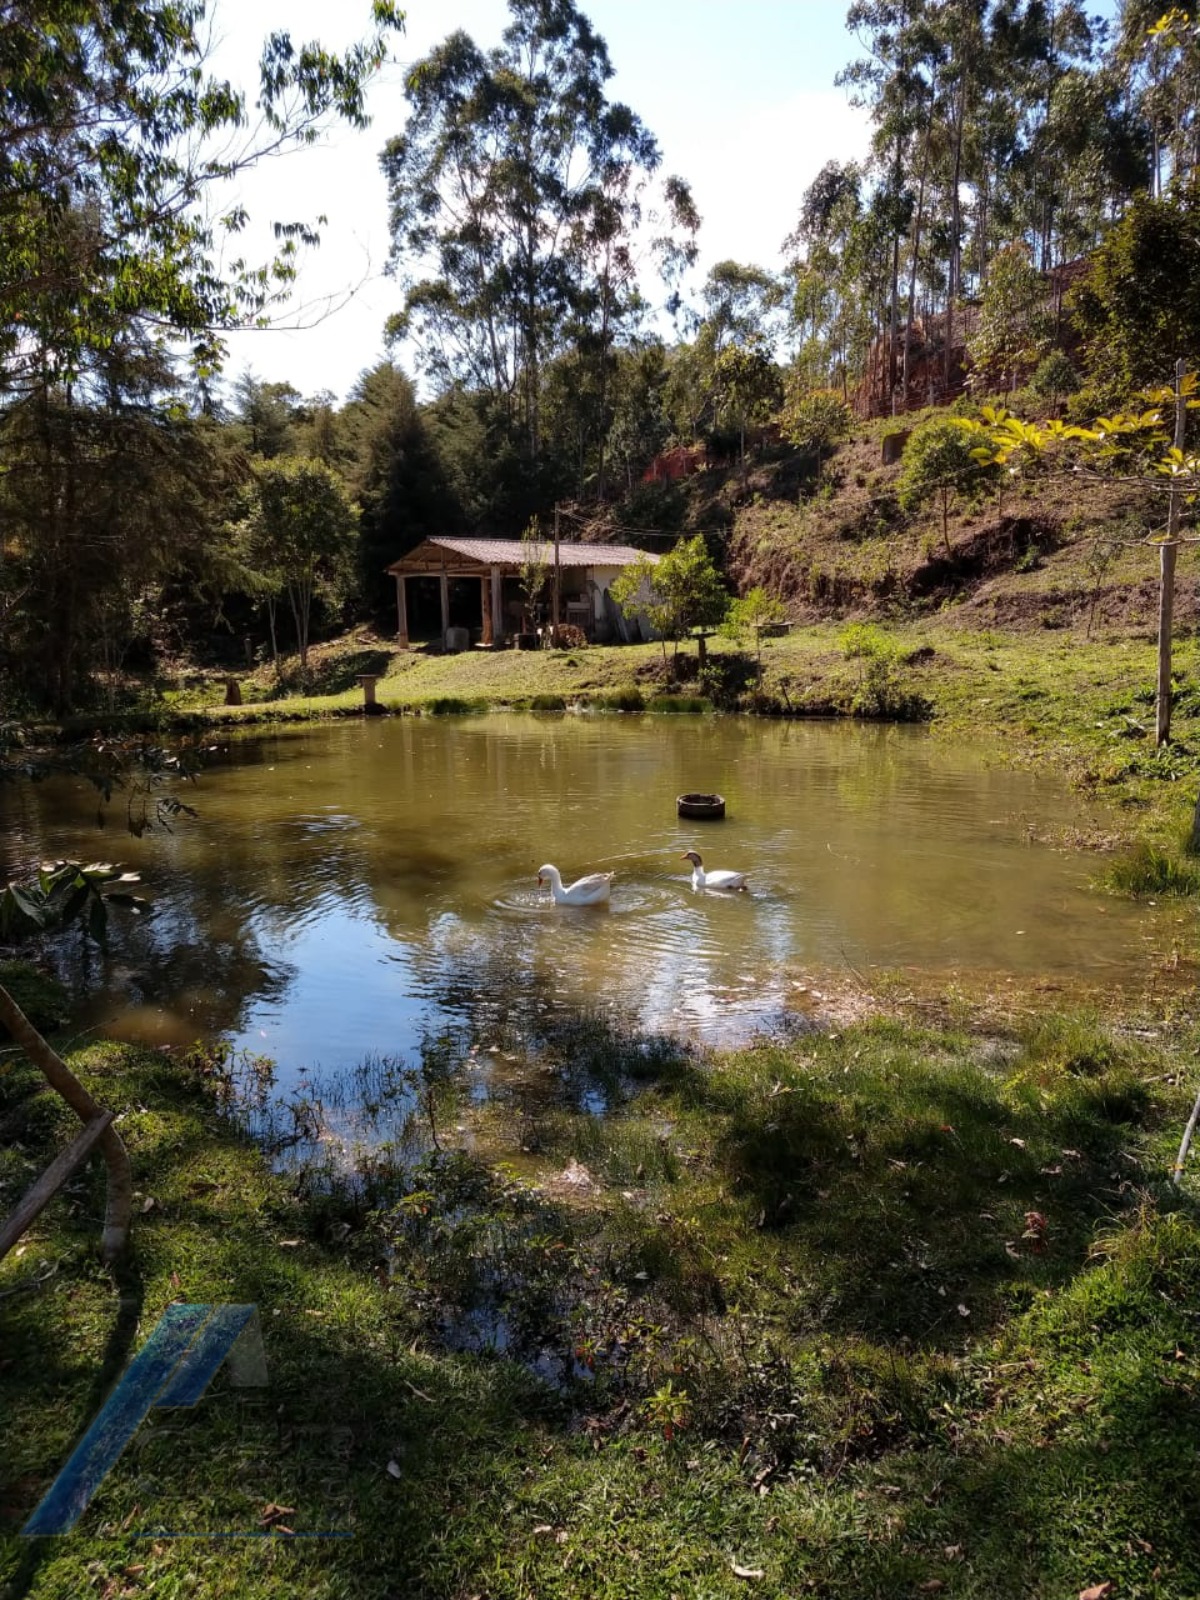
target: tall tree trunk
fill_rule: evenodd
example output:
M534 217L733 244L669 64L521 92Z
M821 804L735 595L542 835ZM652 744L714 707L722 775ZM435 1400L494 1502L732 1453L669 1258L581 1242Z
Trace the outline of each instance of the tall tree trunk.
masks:
M900 233L898 227L894 229L890 282L890 297L888 349L888 367L889 409L893 415L896 409L897 353L899 330L899 292ZM903 171L903 141L897 135L892 177L893 203L898 205Z
M927 178L932 110L936 87L936 79L930 90L929 113L926 120L922 142L922 152L917 204L914 220L912 249L907 300L907 316L904 339L902 370L902 394L906 406L909 398L910 360L913 322L916 314L915 297L923 222L924 202Z
M951 231L950 236L944 358L944 387L948 399L952 386L953 358L954 304L959 288L961 241L961 203L959 189L961 178L963 134L967 87L967 71L963 65L955 121L951 192Z

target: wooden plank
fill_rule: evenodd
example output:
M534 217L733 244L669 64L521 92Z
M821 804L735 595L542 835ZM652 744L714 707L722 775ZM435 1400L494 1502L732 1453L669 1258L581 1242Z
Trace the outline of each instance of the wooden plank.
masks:
M27 1192L11 1215L0 1228L0 1258L7 1254L64 1183L86 1159L114 1120L114 1112L106 1110L87 1123L73 1141L54 1160Z

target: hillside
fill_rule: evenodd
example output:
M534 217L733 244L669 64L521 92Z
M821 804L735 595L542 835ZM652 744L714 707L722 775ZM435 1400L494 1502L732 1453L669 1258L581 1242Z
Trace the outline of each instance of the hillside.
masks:
M897 497L904 461L883 464L883 440L900 425L888 419L861 423L824 465L818 485L814 462L783 445L768 443L741 468L735 465L709 466L678 482L644 484L631 497L625 513L631 521L673 531L705 534L714 550L723 553L730 578L741 591L758 583L783 596L793 621L944 618L956 628L1031 631L1078 628L1092 638L1139 636L1155 627L1158 591L1157 554L1143 543L1160 507L1128 485L1085 483L1072 476L1031 481L1010 479L973 502L953 498L948 510L948 551L943 541L940 507L933 501L912 514L904 512ZM1198 604L1187 579L1191 555L1182 552L1176 621L1185 630L1196 624ZM944 412L928 411L903 419L907 431ZM621 525L616 518L594 527L596 533Z

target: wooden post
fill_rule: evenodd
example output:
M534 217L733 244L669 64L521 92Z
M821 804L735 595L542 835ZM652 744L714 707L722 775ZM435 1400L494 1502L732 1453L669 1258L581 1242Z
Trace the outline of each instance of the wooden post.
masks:
M1182 491L1177 482L1171 489L1166 539L1160 548L1160 592L1156 710L1156 745L1160 747L1169 742L1172 709L1171 683L1174 585L1178 553L1178 536L1182 505ZM1182 381L1186 368L1184 360L1178 359L1175 371L1175 448L1182 451L1184 445L1186 418L1186 404L1182 391Z
M93 1126L105 1118L105 1111L36 1030L5 989L0 985L0 1018L13 1039L84 1124L92 1126L108 1168L106 1208L101 1248L103 1260L110 1263L118 1259L126 1248L132 1216L132 1172L128 1154L111 1118L100 1127Z
M492 623L494 643L499 647L504 641L502 578L501 569L494 565L491 569L491 591Z
M409 649L408 621L407 617L405 577L401 574L396 574L398 625L397 643L400 649Z
M493 645L493 620L491 610L488 578L482 575L480 579L481 589L481 609L482 627L481 642L486 646Z
M559 508L556 503L554 511L554 562L551 641L557 643L560 621L560 552L559 537L560 519Z
M113 1122L115 1114L109 1109L85 1124L75 1140L61 1152L22 1198L16 1209L0 1227L0 1258L6 1255L61 1187L83 1163Z
M442 638L443 649L446 644L446 636L450 625L449 614L448 578L444 565L440 575L440 587Z
M364 713L371 714L379 709L376 700L375 688L379 675L367 674L356 675L356 680L363 690L364 702Z

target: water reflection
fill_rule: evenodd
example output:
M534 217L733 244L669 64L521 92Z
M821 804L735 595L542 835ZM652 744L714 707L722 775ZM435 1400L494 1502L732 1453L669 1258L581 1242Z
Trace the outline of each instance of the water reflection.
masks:
M1029 836L1097 820L1056 782L1006 770L912 729L720 719L496 716L456 721L393 719L286 731L238 740L194 792L201 816L172 835L120 840L120 857L141 873L157 912L142 925L116 927L112 952L88 971L92 1020L118 1034L171 1041L220 1032L277 1059L285 1078L375 1058L410 1058L430 1032L506 1019L520 1004L633 1015L641 1027L721 1040L741 1038L784 1014L798 976L896 966L947 974L966 968L1014 978L1077 977L1110 985L1140 983L1149 955L1168 944L1184 913L1111 901L1087 887L1095 859L1031 842ZM91 803L60 784L1 795L9 870L55 855L94 855L98 846ZM595 869L616 870L611 905L598 911L555 908L533 882L540 863L554 860L568 877ZM749 870L752 893L736 897L693 894L681 852L695 843L709 864ZM728 820L714 825L680 823L673 797L688 789L720 789L728 798Z

